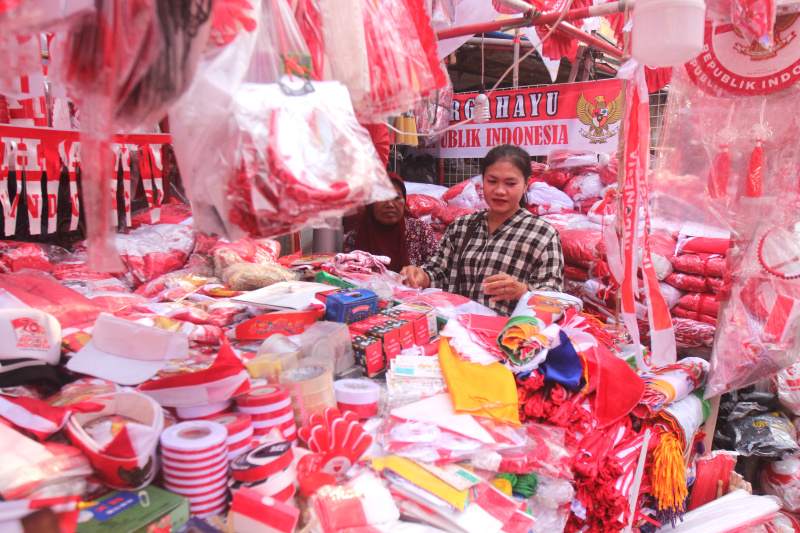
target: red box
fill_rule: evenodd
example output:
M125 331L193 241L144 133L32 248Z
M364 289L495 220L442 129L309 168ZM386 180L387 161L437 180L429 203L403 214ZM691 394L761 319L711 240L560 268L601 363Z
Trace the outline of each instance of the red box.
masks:
M391 319L384 324L398 327L400 334L400 343L403 350L413 347L416 341L414 327L412 323L406 320L395 319Z
M407 321L413 324L416 345L422 346L430 342L430 335L428 321L428 316L424 313L412 311L405 311L394 309L388 309L380 313L398 319Z
M384 371L386 367L386 362L381 341L376 338L360 334L360 333L351 329L350 332L353 348L357 361L365 370L368 377L374 377Z
M234 332L235 338L240 340L251 339L265 339L273 334L278 333L289 336L301 333L309 326L315 323L317 316L317 311L313 309L296 312L278 312L265 314L246 321L240 324L234 328Z

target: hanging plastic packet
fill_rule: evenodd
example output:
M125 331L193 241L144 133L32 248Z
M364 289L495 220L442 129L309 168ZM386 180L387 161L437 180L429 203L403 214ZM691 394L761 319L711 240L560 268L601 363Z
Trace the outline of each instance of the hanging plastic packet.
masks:
M774 41L774 30L777 14L777 0L732 0L730 4L731 8L730 18L735 28L747 38L757 42L766 50L772 48Z
M230 216L232 222L252 235L270 237L287 233L309 225L326 226L326 221L354 207L390 196L389 182L367 133L350 113L348 93L343 86L335 82L310 83L294 78L302 87L300 95L285 80L278 84L245 84L236 95L235 116L242 135L241 160L235 176L229 183L228 196L232 204Z

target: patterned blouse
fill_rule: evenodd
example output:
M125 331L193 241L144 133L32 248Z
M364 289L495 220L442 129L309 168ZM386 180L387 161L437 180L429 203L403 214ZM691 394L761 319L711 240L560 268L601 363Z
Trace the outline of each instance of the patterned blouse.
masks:
M488 231L488 222L485 210L458 218L445 233L435 254L421 267L430 277L432 286L470 298L506 316L512 313L517 304L517 300L504 300L497 302L489 302L490 296L484 295L482 283L485 278L498 274L507 274L516 280L527 284L530 290L536 289L561 291L564 273L564 262L559 234L551 225L521 208L490 235ZM455 287L459 267L457 256L467 232L468 225L480 215L482 220L464 249L460 267L462 271L461 287Z
M408 249L408 253L410 264L414 266L421 266L433 255L437 248L438 244L438 240L429 225L422 221L410 217L406 217L406 236ZM355 229L344 235L344 239L343 250L345 253L353 251L359 229Z

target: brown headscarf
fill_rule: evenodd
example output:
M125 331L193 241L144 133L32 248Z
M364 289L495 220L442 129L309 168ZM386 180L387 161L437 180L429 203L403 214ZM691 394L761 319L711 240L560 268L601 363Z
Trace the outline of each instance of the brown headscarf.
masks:
M387 256L392 260L388 268L393 271L398 272L405 266L409 266L408 244L406 238L406 219L407 213L404 209L402 217L395 225L384 225L375 218L373 205L368 205L365 210L366 214L358 228L353 249L365 251L373 255ZM404 200L407 196L404 183L401 177L392 171L387 173L393 184L400 186Z

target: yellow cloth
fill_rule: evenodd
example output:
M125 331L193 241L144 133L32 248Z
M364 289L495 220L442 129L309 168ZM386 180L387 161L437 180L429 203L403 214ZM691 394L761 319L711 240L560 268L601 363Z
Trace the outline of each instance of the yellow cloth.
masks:
M481 416L519 425L518 399L516 384L512 372L500 363L493 363L489 365L483 365L461 360L446 339L442 336L439 347L439 361L456 412Z
M461 511L465 508L468 496L468 490L459 491L412 461L406 458L398 456L389 456L381 458L367 458L363 459L372 469L378 472L382 472L387 469L420 488L446 502Z

